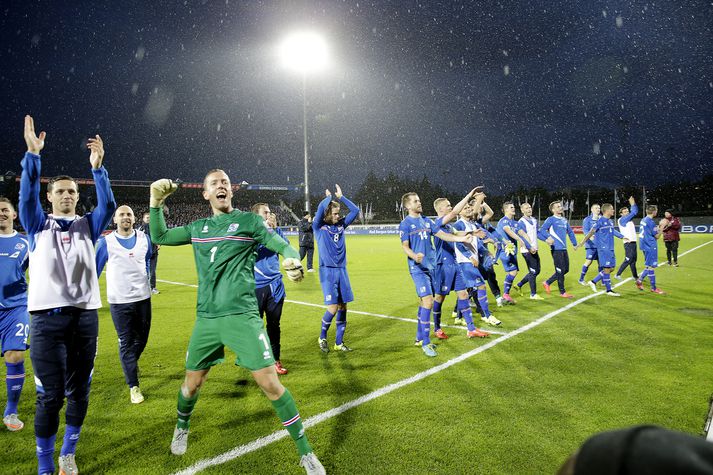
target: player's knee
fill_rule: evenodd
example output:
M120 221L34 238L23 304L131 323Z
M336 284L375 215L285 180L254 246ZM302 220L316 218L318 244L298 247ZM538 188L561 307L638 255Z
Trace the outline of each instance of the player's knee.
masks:
M185 397L190 397L194 396L204 383L207 375L194 374L190 373L187 374L183 384L181 387L181 391Z
M337 311L339 307L337 304L329 304L331 305L327 305L327 311L328 311L333 314L335 314Z
M429 295L425 296L421 298L422 303L422 307L426 308L427 309L431 309L433 305L433 296Z
M12 350L10 351L6 351L4 355L4 358L6 362L11 363L19 363L24 361L24 352L22 351L16 351Z
M341 303L337 305L337 309L340 311L346 311L347 309L347 304L345 303Z
M275 400L279 398L285 392L284 386L280 382L275 373L272 377L266 375L256 376L255 379L257 383L261 389L270 400Z
M64 392L59 388L55 390L50 390L44 389L43 392L38 392L38 395L36 403L38 407L49 413L58 413L61 409L64 403Z

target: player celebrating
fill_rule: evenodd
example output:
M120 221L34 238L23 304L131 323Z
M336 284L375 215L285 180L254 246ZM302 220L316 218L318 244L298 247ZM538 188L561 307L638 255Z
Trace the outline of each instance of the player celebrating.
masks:
M0 351L5 360L6 370L7 402L3 416L3 422L9 431L20 431L25 425L18 417L18 405L25 378L24 353L28 349L29 317L27 310L27 284L25 278L25 271L28 265L28 254L29 250L27 238L13 230L13 223L17 216L14 207L8 198L0 196L0 288L4 290L0 296Z
M591 264L595 259L599 263L601 262L598 257L596 245L594 241L594 235L588 240L586 240L584 245L586 253L579 280L580 285L588 285L585 279L586 274ZM590 209L591 210L591 214L584 218L582 227L584 235L588 234L594 224L600 219L601 207L599 204L593 204Z
M462 276L464 289L471 289L476 298L477 306L481 313L481 320L491 325L496 326L502 323L489 311L485 281L480 270L480 256L488 253L482 240L486 238L486 230L474 221L480 204L477 199L473 204L462 211L460 219L454 224L454 229L460 233L473 235L473 243L455 243L456 257ZM457 310L468 326L468 338L488 336L489 334L480 331L472 325L472 313L468 299L459 297Z
M638 280L638 273L636 268L637 256L637 235L635 226L632 220L638 213L638 207L633 196L628 199L632 209L623 206L620 210L621 217L618 220L619 231L624 237L623 239L625 251L625 259L615 275L616 279L621 280L621 275L627 267L630 267L633 278Z
M517 259L517 252L518 244L523 248L530 249L530 244L526 238L522 238L517 233L519 228L517 223L514 219L515 213L515 208L513 203L508 201L503 204L502 208L504 215L499 221L497 227L497 231L502 237L503 252L501 254L500 258L503 265L503 269L506 273L502 298L511 304L515 303L509 293L513 283L519 270Z
M561 201L555 201L549 204L549 209L553 214L545 220L538 233L538 238L550 244L555 269L555 273L546 280L543 285L547 294L551 292L550 286L556 279L561 297L566 298L574 298L571 294L567 293L565 289L565 276L569 270L569 259L566 240L568 236L573 246L577 245L576 237L566 218L563 215L563 205Z
M465 307L470 311L468 291L460 269L456 262L455 250L452 242L445 241L437 237L433 238L436 254L436 261L434 289L436 293L432 309L434 324L434 331L437 338L442 339L449 338L441 328L441 315L442 303L451 290L455 290L458 298L458 308ZM455 234L455 229L449 224L450 220L456 217L461 211L471 207L468 203L476 191L477 187L452 208L447 198L439 198L434 201L434 209L443 224L440 229L451 234ZM472 324L472 311L468 325L468 337L484 337L489 335L481 332ZM480 204L486 195L482 193L476 193L475 205L479 210Z
M140 230L134 231L135 215L129 206L123 205L118 208L114 216L114 222L117 227L116 231L98 240L96 250L97 275L101 275L104 266L108 264L106 279L107 300L110 305L110 311L119 342L119 356L126 383L129 387L131 404L139 404L145 400L139 386L138 371L138 361L147 344L151 325L151 304L150 265L152 245L148 236Z
M648 276L651 287L651 292L658 294L665 294L665 292L656 286L655 270L658 265L658 249L657 240L661 235L661 228L655 224L654 219L657 214L657 206L649 204L646 208L646 216L640 221L639 241L640 247L644 255L645 263L645 268L640 277L636 281L636 285L639 290L644 290L642 282Z
M28 115L25 119L24 137L27 145L27 152L22 161L19 209L20 221L27 232L30 250L28 308L31 314L30 351L37 389L35 431L39 474L53 473L55 468L53 456L60 411L66 397L66 427L59 459L60 473L78 474L75 457L76 447L88 407L91 378L96 354L98 330L98 310L101 304L95 261L94 245L111 218L116 208L106 169L102 165L104 157L103 142L99 136L89 139L90 161L97 194L97 204L93 211L81 217L77 216L78 188L76 181L67 175L50 179L47 188L47 198L52 207L52 214L44 214L40 200L40 153L44 146L45 131L36 136L33 118Z
M472 236L457 236L447 233L440 229L440 225L445 224L439 217L439 223L434 223L431 219L422 216L422 207L419 195L411 191L402 196L402 205L409 213L400 224L399 231L403 251L408 257L407 261L410 274L415 284L420 303L418 311L417 341L421 341L421 347L426 356L433 357L437 356L436 348L430 341L430 316L433 305L433 283L435 267L435 251L430 236L435 235L444 241L453 242L472 242Z
M606 290L606 295L614 297L619 297L620 295L612 290L610 275L616 264L614 249L614 236L623 239L624 237L620 232L615 229L613 221L611 219L614 214L613 205L606 203L601 206L601 215L584 237L583 243L587 243L591 237L594 237L594 245L595 243L599 263L602 269L594 279L588 283L593 292L597 293L596 283L603 280ZM575 245L575 250L579 248L582 244Z
M321 331L318 340L319 349L323 352L328 354L327 334L332 321L336 317L336 334L334 350L345 352L352 351L343 342L347 321L347 303L353 301L354 298L346 268L346 253L345 230L358 217L359 208L344 196L339 185L335 185L334 201L329 190L325 190L326 196L319 205L312 224L317 240L319 256L319 271L321 287L323 291L324 301L327 307L321 323ZM341 203L345 204L350 211L345 218L340 218Z
M532 216L532 206L528 203L521 203L520 208L523 215L518 222L518 233L523 240L528 242L529 248L522 246L520 251L528 267L528 273L516 286L521 296L522 294L522 288L528 281L530 286L530 300L544 300L537 293L536 279L540 272L541 267L540 258L538 253L537 232L537 219Z
M278 254L262 245L258 245L254 274L256 286L255 292L258 304L259 313L261 318L265 315L266 321L266 328L275 360L275 369L277 373L283 375L289 372L281 363L281 334L280 323L285 296L285 290L282 279ZM256 203L251 208L252 212L262 217L269 233L275 233L289 243L282 231L277 228L276 216L271 212L268 203Z
M195 221L188 225L167 230L162 209L165 200L178 186L166 179L156 181L151 186L150 218L151 235L156 243L162 245L175 245L192 244L198 277L197 318L188 346L185 379L178 393L178 419L171 444L171 452L176 455L184 454L187 448L190 418L198 398L198 391L205 381L211 367L224 360L224 347L228 346L237 356L237 364L251 371L253 377L272 404L274 409L295 443L301 458L300 463L308 474L325 474L324 469L311 449L292 395L280 382L276 373L269 340L259 316L255 293L254 266L257 243L284 256L283 265L290 280L302 280L303 272L298 253L283 239L276 234L269 233L262 218L253 213L235 210L232 205L233 190L229 179L223 170L214 169L209 171L204 180L203 198L211 204L213 216Z

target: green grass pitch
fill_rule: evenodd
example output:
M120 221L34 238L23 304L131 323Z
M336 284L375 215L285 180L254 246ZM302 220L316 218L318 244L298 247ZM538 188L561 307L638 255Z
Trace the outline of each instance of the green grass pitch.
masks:
M681 268L662 266L657 272L658 285L668 293L662 296L637 291L631 280L618 288L623 297L594 296L521 333L420 380L327 419L307 429L311 443L330 474L362 474L482 473L487 474L552 473L591 433L645 422L699 435L711 395L710 363L713 359L713 307L710 302L713 274L713 243L680 257ZM195 317L195 287L159 283L161 294L153 297L153 325L149 344L141 360L141 382L146 402L132 406L118 360L117 341L107 306L100 310L100 338L88 415L78 447L77 459L81 473L113 473L162 474L178 472L205 458L212 458L281 429L271 406L245 370L225 362L212 370L194 412L187 455L177 458L168 452L175 419L176 394L182 379L185 350ZM416 324L350 312L345 342L355 349L351 354L321 354L316 344L322 308L286 302L282 322L282 361L291 373L280 378L295 397L304 420L439 365L501 337L467 341L464 330L447 328L451 338L438 346L439 357L428 359L413 344ZM396 236L347 236L348 268L356 299L349 309L412 319L416 316L417 298ZM286 438L202 471L209 474L303 474L292 440ZM19 433L0 431L4 473L36 473L33 429L34 385L28 354L27 380L19 409L27 427ZM516 297L517 305L494 310L503 325L496 330L510 333L570 303L553 294L540 303ZM158 277L163 280L193 284L197 283L190 246L160 249ZM322 300L317 273L310 273L301 284L287 283L287 299L320 305ZM572 252L568 289L578 299L592 294L576 283L584 252ZM712 236L683 235L681 253L712 240ZM552 260L545 250L540 282L552 273ZM444 305L444 323L451 324L452 294ZM63 435L63 414L59 436Z

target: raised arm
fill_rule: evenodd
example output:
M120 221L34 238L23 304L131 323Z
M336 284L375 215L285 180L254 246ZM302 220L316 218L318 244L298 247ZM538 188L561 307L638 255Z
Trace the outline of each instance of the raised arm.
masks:
M444 225L450 222L455 219L457 219L460 213L465 206L481 187L476 187L469 192L465 197L454 206L450 212L441 218L441 223ZM485 196L483 193L478 193L478 195L482 195L481 203Z
M46 134L43 130L38 137L35 132L34 122L31 116L26 115L24 125L24 136L27 147L27 151L21 163L22 171L21 175L19 205L19 215L21 224L28 234L30 246L34 248L34 240L33 235L41 230L45 219L40 200L40 176L41 168L40 153L45 143Z
M90 150L90 160L97 198L97 204L93 211L87 214L92 235L92 240L96 242L110 221L117 207L110 185L106 169L102 166L104 157L104 153L103 142L100 136L96 134L95 138L90 138L87 146Z
M481 206L482 210L486 211L483 215L482 219L482 223L487 223L493 217L494 213L487 203L483 202Z
M97 276L98 278L100 276L106 263L108 260L108 252L107 248L106 241L104 237L100 237L97 242L95 252L95 260L96 264Z
M318 230L325 224L324 219L325 211L328 205L332 201L331 192L327 191L327 195L319 204L313 220L312 226L314 231Z
M629 200L630 206L630 213L620 219L620 222L621 226L624 226L634 218L638 213L638 206L637 206L634 198L630 196Z
M153 243L160 245L177 246L191 243L191 234L186 226L168 229L166 225L163 211L163 207L150 207L150 221L149 225Z
M355 204L345 197L341 195L340 201L346 205L349 210L348 214L345 218L345 227L350 225L358 217L359 213L359 208Z
M170 180L166 179L161 179L152 183L150 189L150 218L149 227L151 238L154 244L175 246L191 243L191 235L188 226L176 228L169 230L166 225L163 210L165 199L177 189L177 185Z

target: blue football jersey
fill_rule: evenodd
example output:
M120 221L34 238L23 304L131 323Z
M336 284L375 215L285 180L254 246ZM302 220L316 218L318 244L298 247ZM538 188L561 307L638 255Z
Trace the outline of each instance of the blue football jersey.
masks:
M658 251L656 236L659 232L659 228L651 217L646 216L640 221L639 238L639 244L642 251Z
M10 308L27 305L27 283L25 277L25 271L28 265L29 247L27 237L14 231L11 235L0 235L0 308Z
M614 226L614 222L609 218L601 217L591 226L595 231L593 236L594 240L594 244L598 250L614 250L614 237L624 238L623 236Z
M255 288L261 288L269 285L271 289L275 301L280 301L285 295L284 287L282 283L282 275L280 271L280 264L278 254L262 245L259 245L256 252L257 253L254 266ZM280 229L274 229L267 227L270 234L276 233L288 242L289 241Z
M435 222L429 218L421 216L417 217L408 216L400 223L399 232L401 241L408 241L412 251L417 254L423 254L423 259L420 264L415 262L409 257L407 259L410 273L417 269L426 271L430 271L435 268L436 258L436 252L431 240L431 236L439 230Z
M446 264L455 263L455 252L454 243L443 240L434 235L433 240L436 252L436 262ZM449 234L454 234L455 228L450 224L439 226L438 228Z
M346 228L358 217L359 209L355 204L343 196L339 201L347 206L349 212L347 216L341 219L336 224L329 224L324 221L325 212L332 198L328 195L319 205L312 225L317 241L319 256L319 263L321 267L346 267L346 256L345 233Z

